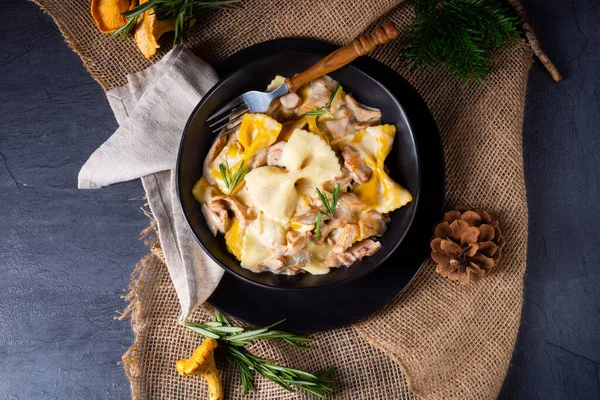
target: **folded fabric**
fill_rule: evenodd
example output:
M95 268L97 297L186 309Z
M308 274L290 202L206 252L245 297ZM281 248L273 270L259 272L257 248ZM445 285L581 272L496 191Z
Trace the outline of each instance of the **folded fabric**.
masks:
M78 185L79 189L96 189L115 183L141 178L151 210L158 224L158 231L168 270L175 287L182 308L181 319L186 319L196 306L204 302L216 288L223 274L223 270L211 260L201 248L188 228L177 199L174 170L179 146L184 127L191 113L204 94L219 80L213 69L186 49L176 47L164 56L162 60L143 71L128 76L128 84L107 91L107 97L119 126L112 136L94 152L79 172Z

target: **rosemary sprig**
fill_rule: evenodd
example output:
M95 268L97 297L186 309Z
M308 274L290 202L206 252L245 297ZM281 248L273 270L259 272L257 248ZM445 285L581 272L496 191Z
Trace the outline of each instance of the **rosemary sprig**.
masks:
M246 350L244 346L258 339L280 339L297 348L307 348L310 338L278 330L271 329L285 321L283 320L259 329L251 330L233 326L221 312L215 311L215 321L198 324L185 323L185 327L207 338L219 340L222 348L226 351L227 356L238 368L242 385L242 390L244 394L254 389L254 377L256 373L278 384L287 390L301 389L323 399L328 394L332 393L335 382L331 377L334 369L330 367L318 376L299 370L279 365L272 361L257 357Z
M128 37L133 31L138 19L142 14L150 9L154 8L154 13L159 20L163 20L175 18L175 29L174 44L184 44L187 39L187 31L190 25L192 19L200 16L204 11L225 6L232 5L242 0L150 0L145 3L140 4L132 9L120 14L127 19L126 24L113 32L111 36L121 35L123 37Z
M330 203L327 196L322 193L317 187L316 189L317 193L325 209L325 213L330 219L334 219L335 211L337 207L338 200L340 192L340 184L337 184L335 189L332 194L332 199Z
M245 169L243 168L244 164L244 160L241 161L236 173L232 176L230 168L228 163L226 159L225 164L221 163L219 165L219 169L223 180L230 194L231 194L234 189L250 170L249 167Z

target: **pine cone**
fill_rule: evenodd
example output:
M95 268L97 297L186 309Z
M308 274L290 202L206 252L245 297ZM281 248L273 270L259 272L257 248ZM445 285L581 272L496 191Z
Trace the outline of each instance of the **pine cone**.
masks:
M458 207L454 210L445 213L442 221L434 228L434 238L430 244L432 250L431 257L437 263L436 272L441 275L466 285L472 280L478 281L497 264L504 243L501 234L498 221L492 219L486 210L470 210L464 207Z

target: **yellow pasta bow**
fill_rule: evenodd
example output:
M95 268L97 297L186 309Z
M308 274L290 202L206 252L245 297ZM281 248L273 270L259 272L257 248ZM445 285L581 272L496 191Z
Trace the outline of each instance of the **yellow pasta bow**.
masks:
M211 177L215 183L219 186L220 190L226 193L227 189L219 169L219 164L227 162L234 175L243 160L245 168L249 163L253 156L261 150L266 148L275 143L283 126L272 118L263 114L249 114L243 116L238 133L238 139L229 143L212 163L210 171ZM242 180L232 192L232 194L236 192L244 185Z
M317 184L330 180L340 175L341 171L338 160L334 152L324 140L315 134L297 128L290 137L283 150L282 162L286 169L269 166L262 167L255 169L246 175L247 189L257 208L270 218L281 223L287 223L293 214L299 196L295 186L296 182L302 179Z
M368 181L355 187L354 193L366 204L368 208L383 213L388 213L403 206L412 201L412 196L410 192L392 180L385 171L384 166L384 162L390 151L392 146L396 130L395 126L391 125L383 125L375 127L369 127L350 138L349 144L357 149L364 161L373 171L372 175Z

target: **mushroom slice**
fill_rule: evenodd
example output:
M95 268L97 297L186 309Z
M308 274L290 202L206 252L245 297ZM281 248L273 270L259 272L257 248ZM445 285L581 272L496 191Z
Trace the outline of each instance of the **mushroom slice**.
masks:
M286 258L280 255L275 255L258 263L254 266L249 268L256 272L261 272L265 270L269 270L275 272L280 272L284 268L286 264Z
M227 196L216 196L212 198L211 204L208 206L213 210L219 203L223 204L223 208L230 210L244 227L248 225L249 221L253 219L249 212L249 209L237 200L231 197Z
M338 119L334 119L325 121L324 126L334 139L339 139L344 137L349 134L350 122L350 117L345 116Z
M153 8L144 13L142 21L138 23L135 30L134 37L137 46L143 55L147 58L149 58L156 54L156 49L160 47L158 40L164 33L175 30L175 18L164 20L158 20ZM140 4L146 3L148 0L141 0Z
M212 165L215 160L219 155L224 148L227 143L227 137L223 136L216 139L213 143L210 149L208 154L205 159L203 165L204 171L203 175L211 178L212 174L210 172Z
M361 158L359 153L353 147L346 145L342 150L341 154L343 158L344 162L344 167L349 171L351 176L358 183L364 183L368 181L372 173L372 169L367 166Z
M267 149L263 148L253 155L248 165L249 168L253 169L261 167L267 165Z
M316 79L304 86L301 90L304 94L304 98L305 100L298 110L298 114L303 114L309 111L324 107L326 106L331 96L332 92L330 88L331 85L335 85L334 81L328 77L323 77Z
M337 228L330 234L327 240L328 244L332 246L332 250L337 253L342 253L347 249L352 246L352 244L360 238L360 229L358 225L354 224L345 224L343 227Z
M359 199L355 194L351 193L342 193L339 197L339 201L338 206L336 212L336 219L339 219L344 222L350 221L355 223L358 221L360 214L366 209L366 204Z
M359 242L355 243L352 247L348 249L347 253L350 253L355 259L355 261L360 261L365 257L370 256L376 252L381 248L381 243L370 239L366 239Z
M282 161L283 151L286 143L282 141L272 145L266 149L266 164L270 166L284 167L283 160Z
M338 268L344 265L348 267L354 263L363 259L363 258L371 255L378 251L381 246L381 244L370 239L366 239L355 244L346 251L342 253L331 252L327 257L324 263L327 266L331 268Z
M332 231L342 225L338 224L335 220L330 223L322 223L320 229L320 239L316 242L319 244L323 244L327 239Z
M102 33L111 33L122 26L127 22L126 18L122 16L122 13L129 10L137 5L137 1L125 0L92 0L90 10L93 18L97 26Z
M206 203L202 205L201 209L204 216L207 224L213 236L217 236L217 233L224 233L228 230L230 221L229 216L226 209L221 206L221 209L216 208L210 208Z
M360 232L360 236L365 239L374 236L383 236L387 228L387 224L390 219L386 214L382 214L378 212L373 210L369 210L360 218L359 222Z
M302 100L300 96L298 94L294 93L289 93L285 95L280 97L280 99L281 103L286 110L292 110L298 107L300 104Z
M345 100L348 106L354 115L357 121L361 122L372 121L378 121L382 115L380 110L376 109L367 108L359 103L351 96L347 94L345 97Z
M286 233L287 245L287 250L286 254L293 255L297 253L301 250L305 248L307 244L307 236L306 232L300 232L291 230Z

